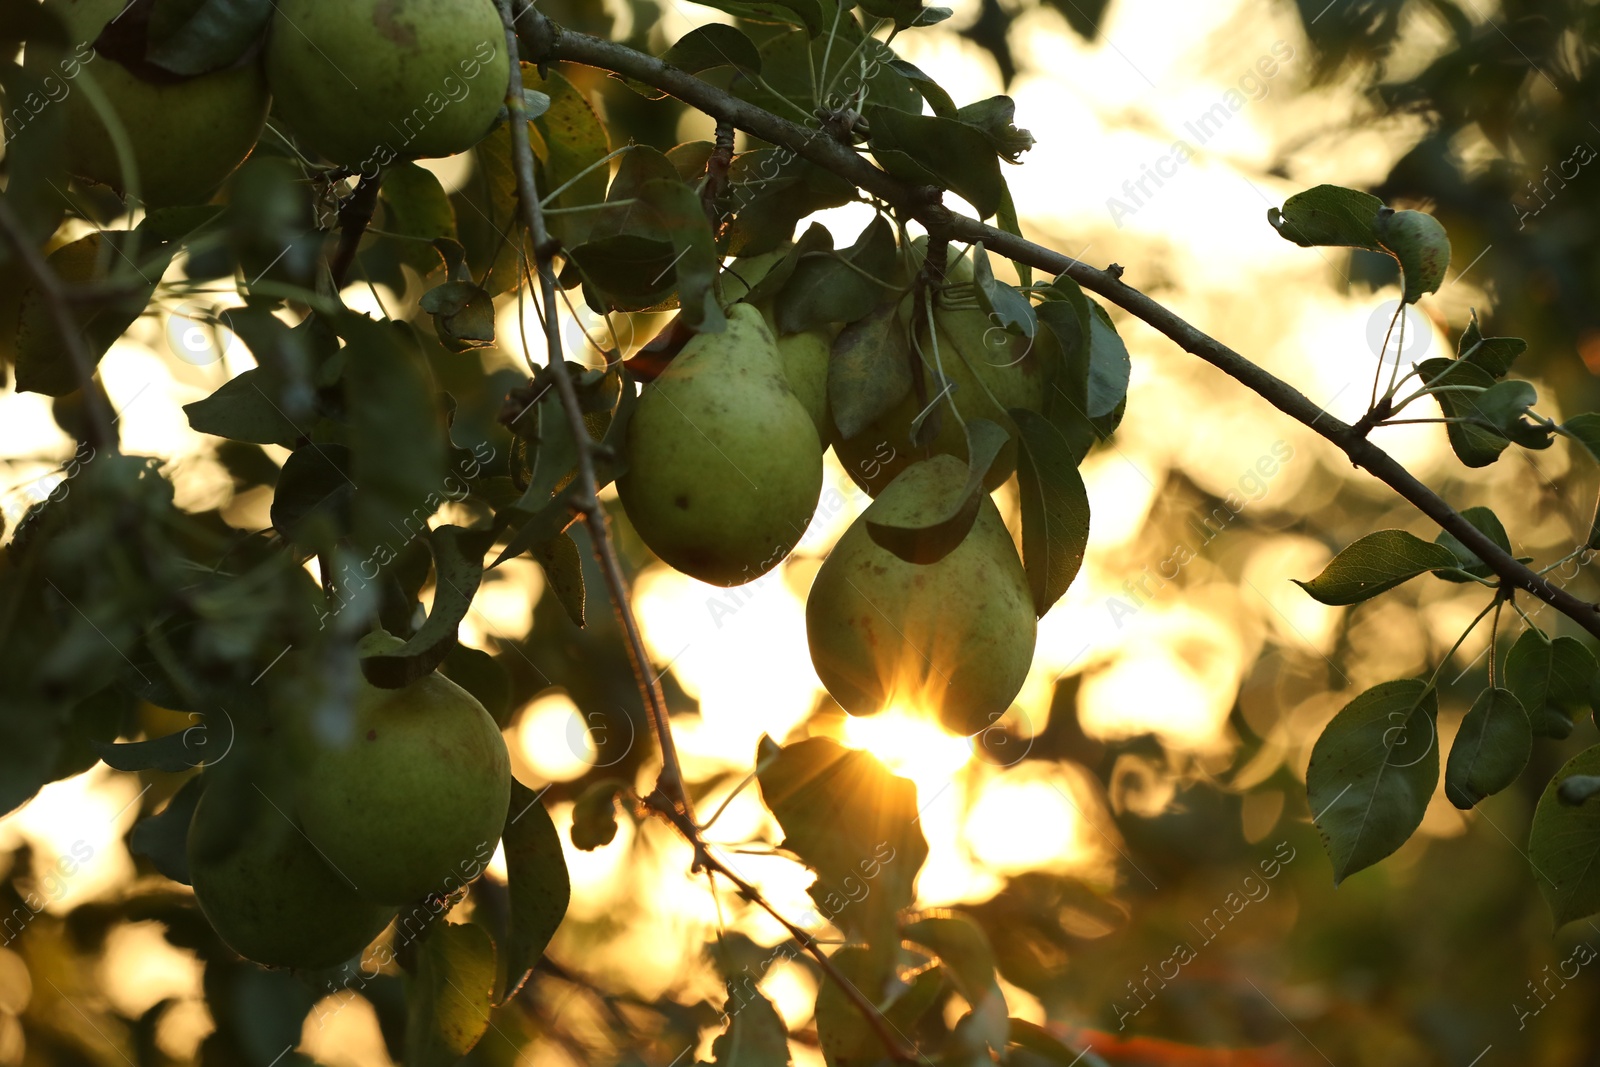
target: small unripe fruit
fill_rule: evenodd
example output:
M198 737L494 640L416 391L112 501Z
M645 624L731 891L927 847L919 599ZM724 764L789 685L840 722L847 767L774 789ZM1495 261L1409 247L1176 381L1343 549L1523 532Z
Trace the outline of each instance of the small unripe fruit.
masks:
M865 524L870 520L898 525L923 523L966 484L967 464L949 455L938 455L904 469L844 534L816 576L806 603L807 635L813 662L822 683L848 713L869 716L897 703L934 712L951 731L969 735L988 726L1006 712L1025 680L1034 650L1036 622L1030 590L1017 550L993 502L985 496L971 530L956 548L937 562L923 565L906 562L873 540Z
M231 814L207 791L196 805L188 836L190 874L197 903L223 942L243 957L265 965L311 969L333 966L348 960L370 943L393 918L397 910L365 899L321 857L300 828L278 809L267 805L259 820L226 856L207 858L195 844L226 831L216 827Z
M396 159L449 156L469 149L488 133L506 97L510 71L504 29L492 0L280 0L267 53L267 73L277 101L274 109L304 142L331 161L373 172Z
M446 894L474 878L492 855L507 816L511 779L508 753L495 721L474 697L441 674L430 674L401 689L380 689L358 678L352 738L342 747L304 737L300 739L305 769L298 798L298 814L309 838L366 898L392 904L411 903L432 894ZM390 652L404 643L381 631L362 641L362 653Z
M124 8L124 0L48 0L46 6L61 18L71 43L67 51L29 44L25 66L38 73L61 77L70 66L80 69L68 82L68 95L54 106L64 107L69 172L130 193L114 141L82 85L70 84L80 79L90 80L103 92L129 139L141 198L152 207L204 202L250 152L263 128L270 100L260 64L253 62L168 85L157 85L140 79L112 59L97 56L87 47Z

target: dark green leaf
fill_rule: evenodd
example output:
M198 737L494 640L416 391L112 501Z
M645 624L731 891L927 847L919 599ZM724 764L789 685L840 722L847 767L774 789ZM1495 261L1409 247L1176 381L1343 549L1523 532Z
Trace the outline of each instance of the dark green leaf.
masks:
M1451 247L1443 226L1435 217L1422 211L1381 208L1372 229L1384 249L1401 264L1404 287L1403 299L1406 304L1413 304L1424 295L1438 291L1444 282L1451 256Z
M865 279L836 252L819 252L802 258L778 298L776 316L779 331L784 335L801 332L832 322L851 322L870 314L884 292Z
M435 332L443 345L452 352L460 352L493 345L495 338L495 312L492 296L485 290L469 281L447 281L423 294L419 301L420 308L433 316Z
M828 365L828 391L830 408L835 425L842 439L848 440L900 402L911 390L910 352L906 331L898 316L896 304L888 303L845 327L833 342Z
M1451 749L1445 772L1446 797L1459 809L1470 809L1481 800L1506 788L1521 774L1531 754L1532 735L1528 717L1515 695L1505 688L1488 688L1481 693L1465 717Z
M661 61L693 74L722 66L731 66L748 76L760 75L761 57L756 47L745 33L732 26L712 23L697 28L685 35L660 56Z
M981 242L973 246L974 266L974 284L976 288L979 307L991 321L1012 333L1031 339L1037 335L1037 317L1029 300L1013 286L995 279L985 250Z
M437 390L410 329L347 313L339 318L339 334L345 338L343 388L352 457L350 476L356 487L353 517L356 544L364 550L389 543L399 531L405 540L426 526L428 518L445 502L447 436L436 400Z
M161 812L143 819L133 827L128 839L128 847L132 853L148 858L161 875L185 885L191 884L187 854L187 836L194 810L206 782L201 775L190 779L167 803Z
M1600 671L1590 651L1574 637L1559 637L1552 641L1536 628L1530 628L1521 635L1507 654L1505 666L1505 684L1517 697L1528 714L1536 735L1562 739L1571 734L1575 719L1590 702L1590 688Z
M532 122L538 135L533 145L541 167L540 189L554 190L567 186L548 207L569 208L603 203L607 195L608 169L598 163L611 151L606 129L586 97L563 75L551 67L544 78L532 64L522 64L524 87L547 94L551 101L549 109ZM576 211L546 216L550 234L570 249L585 242L596 212Z
M1420 824L1440 774L1436 731L1437 693L1419 679L1385 682L1360 694L1332 719L1314 746L1307 772L1308 801L1334 868L1335 884L1388 856L1403 844Z
M324 549L331 547L336 538L347 534L350 528L354 485L349 475L351 459L349 449L335 443L319 444L312 442L298 449L289 456L279 474L270 514L273 526L289 541L307 548Z
M1498 337L1490 338L1477 338L1469 347L1463 335L1463 349L1458 358L1480 368L1496 379L1504 378L1517 358L1527 349L1527 342L1519 338Z
M1035 412L1015 407L1008 412L1018 427L1018 481L1021 500L1023 558L1036 612L1041 618L1064 593L1080 569L1088 541L1090 522L1089 503L1072 444L1054 422Z
M455 241L457 233L454 211L436 176L429 170L410 162L395 163L384 170L380 195L386 207L385 229L413 239L408 240L388 239L391 254L426 278L443 264L443 256L433 242L441 240Z
M909 984L893 972L893 944L882 948L846 946L829 957L835 968L883 1012L890 1024L902 1034L917 1033L917 1023L938 998L943 986L940 970L930 967L908 978ZM883 1043L850 998L832 981L822 981L817 995L815 1022L820 1047L828 1067L874 1067L887 1059Z
M211 752L207 752L207 728L204 722L199 722L194 726L146 741L131 743L95 743L94 748L107 765L120 771L146 771L183 772L200 767Z
M1591 412L1574 416L1562 424L1562 432L1578 441L1596 460L1600 462L1600 413ZM1600 548L1600 503L1598 503L1586 545L1589 549Z
M482 650L458 644L447 656L439 671L467 691L482 704L499 726L505 726L511 709L512 685L510 675L494 656Z
M447 524L433 529L428 533L428 544L434 558L435 576L435 594L429 617L404 646L392 652L362 656L361 663L362 674L375 686L392 689L401 688L437 669L455 647L459 625L469 609L482 578L482 559L493 539L492 531L474 531Z
M776 817L785 835L781 845L818 873L809 891L826 920L873 943L893 932L896 913L912 903L914 878L927 858L927 843L917 822L916 785L892 774L872 755L819 736L790 744L756 761L763 801ZM863 883L871 888L864 896L860 891Z
M275 444L289 447L304 434L262 386L269 380L269 373L260 367L247 370L226 382L207 397L183 406L191 427L198 432L254 444Z
M276 9L272 0L201 0L200 4L185 4L181 9L185 19L179 25L161 25L159 19L152 18L146 60L176 74L194 76L234 66L262 38ZM156 8L157 12L174 10L174 5Z
M607 778L589 785L574 803L571 837L573 845L583 851L591 851L609 844L614 840L619 828L616 813L616 799L619 793L627 789L627 783L617 778Z
M787 1030L783 1021L769 1001L746 978L742 985L732 980L727 983L728 998L724 1007L724 1015L727 1020L726 1030L713 1041L711 1067L785 1067L790 1061Z
M1374 229L1378 211L1384 206L1379 198L1366 193L1331 185L1321 185L1290 197L1280 210L1272 207L1268 212L1268 220L1281 236L1303 247L1322 246L1351 246L1376 251L1382 250Z
M825 29L822 4L817 0L697 0L707 6L753 22L786 24L803 28L813 38Z
M542 568L547 583L571 621L581 629L585 624L585 589L581 556L576 544L568 533L563 533L550 540L532 547L530 553Z
M1453 534L1442 530L1435 538L1435 543L1446 547L1456 556L1458 569L1454 571L1435 571L1433 576L1449 581L1460 583L1468 581L1467 575L1488 578L1495 573L1473 551L1469 549ZM1512 553L1508 535L1503 525L1491 509L1479 506L1462 509L1461 515L1467 522L1484 534L1508 555Z
M1088 301L1092 313L1089 320L1090 350L1086 414L1091 418L1101 418L1111 414L1124 403L1131 375L1131 357L1104 308L1096 302Z
M614 234L574 247L569 254L584 280L586 298L596 310L644 311L670 307L674 301L676 254L673 244L668 241L631 234Z
M1600 911L1600 809L1588 805L1574 806L1562 802L1560 794L1564 783L1577 776L1591 778L1600 775L1600 746L1583 751L1567 762L1548 783L1536 807L1528 842L1529 860L1557 927Z
M915 115L886 106L868 103L863 111L871 129L870 142L873 154L883 168L903 180L938 186L962 197L985 219L998 212L1005 190L997 156L985 133L955 119Z
M645 182L639 194L648 207L653 209L669 235L674 253L670 278L674 279L684 322L699 332L720 332L725 326L725 319L714 290L714 281L720 267L720 258L699 194L690 186L679 180Z
M1336 555L1318 576L1308 582L1293 580L1316 600L1327 605L1350 605L1370 599L1427 571L1454 568L1458 561L1455 553L1445 546L1427 542L1403 530L1380 530L1362 537Z
M525 982L565 916L570 899L570 882L559 833L537 795L513 780L507 824L502 838L506 861L511 913L500 1001L505 1001Z
M1504 434L1475 422L1449 423L1447 430L1452 449L1467 467L1482 467L1494 462L1511 442ZM1424 360L1418 367L1420 375L1427 386L1474 387L1486 391L1495 385L1495 381L1487 371L1472 363L1441 358ZM1476 401L1483 393L1448 391L1434 394L1444 415L1449 418L1481 420L1485 417L1478 409Z
M984 486L984 479L998 454L1009 440L1008 432L992 420L976 418L969 421L966 427L969 462L968 479L964 486L937 508L931 508L927 523L916 527L892 525L867 519L867 529L872 541L908 562L925 565L935 563L953 551L966 537L977 517L981 503L987 496Z
M491 996L495 980L495 947L486 930L477 924L436 922L418 948L416 973L408 988L405 1045L405 1067L450 1067L474 1047L489 1027Z
M1011 163L1018 163L1020 155L1028 150L1036 143L1030 132L1014 126L1015 104L1010 96L996 96L961 107L952 117L983 132L997 155Z
M914 64L898 59L890 60L891 67L908 80L926 102L934 115L941 117L954 117L959 109L945 90L934 80Z
M976 923L958 913L924 918L906 925L902 931L905 939L929 949L939 960L941 965L971 1009L970 1033L983 1045L997 1052L1004 1052L1009 1038L1009 1023L1005 998L998 984L995 957L986 935ZM982 1052L980 1045L972 1052Z
M730 169L730 208L733 215L725 233L726 251L734 256L754 256L778 249L791 239L798 220L812 213L849 202L857 194L854 185L784 149L759 149L736 156Z

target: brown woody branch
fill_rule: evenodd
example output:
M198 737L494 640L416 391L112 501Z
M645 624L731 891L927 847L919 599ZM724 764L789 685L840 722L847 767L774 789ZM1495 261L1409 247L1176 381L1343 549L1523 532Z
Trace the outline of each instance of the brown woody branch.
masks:
M626 46L558 27L524 0L510 0L518 6L518 25L525 52L532 62L565 61L596 67L651 85L714 118L781 147L849 181L894 207L904 217L917 219L933 236L984 244L987 249L1048 273L1065 275L1155 328L1185 350L1218 368L1342 450L1354 465L1378 478L1477 555L1509 589L1525 591L1555 608L1600 639L1600 606L1568 593L1511 556L1355 427L1338 420L1298 390L1199 329L1143 293L1121 281L1122 268L1103 270L945 208L927 189L897 180L820 130L803 127L741 100L701 79Z

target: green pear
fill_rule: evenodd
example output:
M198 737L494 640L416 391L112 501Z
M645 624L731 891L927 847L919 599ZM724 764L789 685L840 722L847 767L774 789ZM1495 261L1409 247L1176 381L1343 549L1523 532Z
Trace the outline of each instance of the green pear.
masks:
M468 150L489 132L506 98L510 69L505 33L493 0L280 0L267 52L267 74L276 98L275 110L302 140L329 160L372 173L397 158L443 157Z
M112 59L96 55L89 46L111 20L122 12L125 0L46 0L45 6L63 20L70 44L65 50L30 43L24 65L37 74L65 84L69 94L57 105L65 109L68 171L125 193L131 192L113 138L90 99L85 83L91 82L104 95L130 143L139 196L152 207L203 202L248 155L262 131L269 107L267 84L259 64L253 62L171 84L156 85L139 78Z
M397 910L362 898L320 855L300 828L292 823L279 805L266 805L256 826L239 838L231 852L218 857L206 857L195 842L230 832L231 812L207 790L196 805L188 836L188 855L192 885L198 905L223 942L240 955L263 965L311 969L333 966L350 959L374 939L393 918Z
M745 303L730 308L725 332L695 336L642 395L626 434L626 472L617 480L620 501L642 540L667 564L702 581L725 586L744 584L778 565L804 533L818 501L822 483L822 445L811 419L787 380L776 343L760 311Z
M821 439L826 440L832 429L827 387L828 361L834 334L831 329L817 328L777 338L777 347L788 383L811 419Z
M956 548L932 565L906 562L871 539L867 521L904 525L927 521L966 485L966 463L950 455L937 455L909 466L890 483L841 538L816 575L806 605L807 634L813 663L823 684L847 713L870 716L893 704L933 712L949 730L966 735L985 728L1005 713L1025 680L1033 657L1036 623L1031 594L1018 552L993 502L985 495L971 530Z
M303 773L297 811L310 841L369 899L394 904L413 902L433 894L445 894L475 877L492 855L507 817L511 779L508 753L495 721L473 695L436 672L399 689L381 689L357 678L352 735L347 744L336 745L308 736L301 736ZM388 652L404 643L381 630L362 641L361 654Z
M932 338L925 321L915 324L929 405L942 404L938 433L922 448L912 446L912 425L925 408L912 389L899 403L847 440L833 439L834 450L854 483L873 496L915 461L929 455L947 454L966 460L968 452L962 419L989 418L1011 434L986 475L984 486L993 491L1015 471L1017 430L1006 410L1018 407L1041 411L1045 396L1044 362L1030 340L1004 331L975 306L950 307L950 302L972 303L971 289L941 294L934 303ZM974 276L970 258L954 259L958 252L953 248L945 279L950 286L970 285ZM900 303L899 319L905 329L911 331L915 297L908 293ZM951 410L952 406L962 415L959 421Z

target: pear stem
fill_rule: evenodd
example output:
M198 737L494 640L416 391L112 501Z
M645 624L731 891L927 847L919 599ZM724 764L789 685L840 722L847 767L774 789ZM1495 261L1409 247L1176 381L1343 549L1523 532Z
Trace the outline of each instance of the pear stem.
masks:
M543 308L549 368L577 450L577 478L571 506L583 517L619 623L625 636L630 662L659 745L663 764L657 787L688 826L694 826L694 813L670 728L669 713L658 675L652 671L604 508L599 500L595 457L599 445L590 436L564 354L560 334L553 259L559 247L549 236L538 192L518 51L518 38L510 0L497 0L512 63L507 93L513 158L523 222L531 237Z

